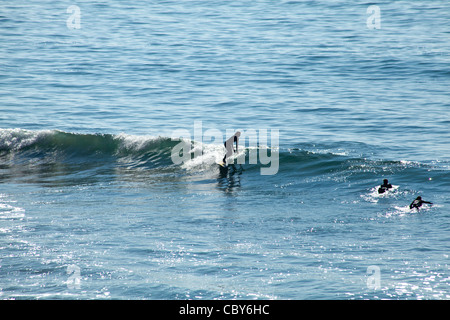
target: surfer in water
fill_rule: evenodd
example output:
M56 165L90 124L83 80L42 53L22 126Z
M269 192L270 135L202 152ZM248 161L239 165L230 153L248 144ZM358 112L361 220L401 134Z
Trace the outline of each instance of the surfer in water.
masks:
M238 153L238 144L239 138L241 134L238 130L234 135L224 142L224 145L226 149L226 153L222 161L225 166L227 158L231 156L233 153L233 146L235 142L236 144L236 150L234 150L234 152Z
M383 182L383 184L379 187L378 192L380 194L384 193L388 190L392 188L393 188L391 184L388 181L388 179L384 179Z
M432 205L432 203L427 201L422 200L421 196L418 196L410 205L410 209L416 208L418 210L424 203Z

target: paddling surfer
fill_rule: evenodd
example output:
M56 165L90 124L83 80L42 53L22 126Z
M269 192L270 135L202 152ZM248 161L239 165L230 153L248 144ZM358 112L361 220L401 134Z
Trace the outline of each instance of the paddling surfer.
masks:
M388 181L388 179L384 179L383 182L383 184L379 187L378 192L380 194L384 193L390 189L393 188L391 184Z
M422 200L421 196L418 196L410 205L410 209L416 208L418 210L424 203L432 205L432 202L430 202Z

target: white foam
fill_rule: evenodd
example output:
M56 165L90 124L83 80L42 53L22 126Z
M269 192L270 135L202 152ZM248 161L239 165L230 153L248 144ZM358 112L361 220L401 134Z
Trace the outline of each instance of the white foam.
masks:
M47 135L54 133L55 131L50 130L46 130L34 131L22 129L0 129L0 148L8 149L13 150L19 150L32 144L36 142L40 138Z
M199 155L188 160L184 162L181 166L182 168L190 171L192 170L201 171L210 170L212 166L216 164L221 162L226 151L222 144L212 144L194 143L194 148L189 152L194 155L199 154Z
M116 134L115 139L119 140L122 144L122 147L128 150L132 150L137 151L142 150L149 142L153 142L161 139L161 140L166 138L160 137L147 135L141 136L133 135L122 133L121 133L117 135Z
M383 193L378 193L379 186L376 186L370 189L368 194L364 194L360 196L366 201L373 202L378 202L378 200L384 198L388 198L398 194L399 185L392 185L392 189L390 189Z
M222 162L223 158L226 153L226 149L224 148L223 144L209 144L193 142L193 147L190 152L192 156L189 160L184 162L181 166L184 169L191 171L196 171L198 172L211 170L212 168L217 169L216 165ZM247 161L250 159L245 159L247 151L251 152L264 147L245 147L247 148L240 147L238 153L234 153L227 159L227 163L242 163L243 160Z
M412 214L419 212L426 212L431 210L431 206L423 206L418 210L415 208L410 209L409 205L405 205L407 206L395 206L393 207L394 211L390 211L385 214L386 217L392 217L396 216L400 217Z

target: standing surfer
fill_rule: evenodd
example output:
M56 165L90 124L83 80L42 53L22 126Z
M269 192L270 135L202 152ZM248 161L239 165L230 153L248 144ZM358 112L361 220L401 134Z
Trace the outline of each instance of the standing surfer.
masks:
M238 144L239 138L241 134L238 130L234 135L224 142L224 145L226 149L226 153L222 161L224 166L225 164L226 166L226 161L228 157L230 157L233 153L233 146L235 142L236 144L236 150L234 150L234 152L238 153Z

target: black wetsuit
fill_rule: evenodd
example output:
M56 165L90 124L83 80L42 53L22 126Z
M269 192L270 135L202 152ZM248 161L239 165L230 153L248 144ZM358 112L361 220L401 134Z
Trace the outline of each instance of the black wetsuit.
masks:
M233 148L233 145L232 146L228 146L231 148L227 148L227 143L231 138L230 139L224 142L224 145L227 150L227 152L222 161L225 163L227 157L231 156ZM239 138L235 135L234 134L233 144L235 143L237 143L238 139Z
M379 195L380 194L385 192L391 188L392 188L392 185L390 184L384 184L380 186L378 190Z
M234 142L237 142L238 140L238 138L235 134L234 138ZM227 144L226 146L227 142L226 140L224 143L225 149L227 146Z
M431 202L425 201L420 198L418 198L414 200L410 205L410 209L414 209L413 208L419 209L422 205L423 203L432 204Z

